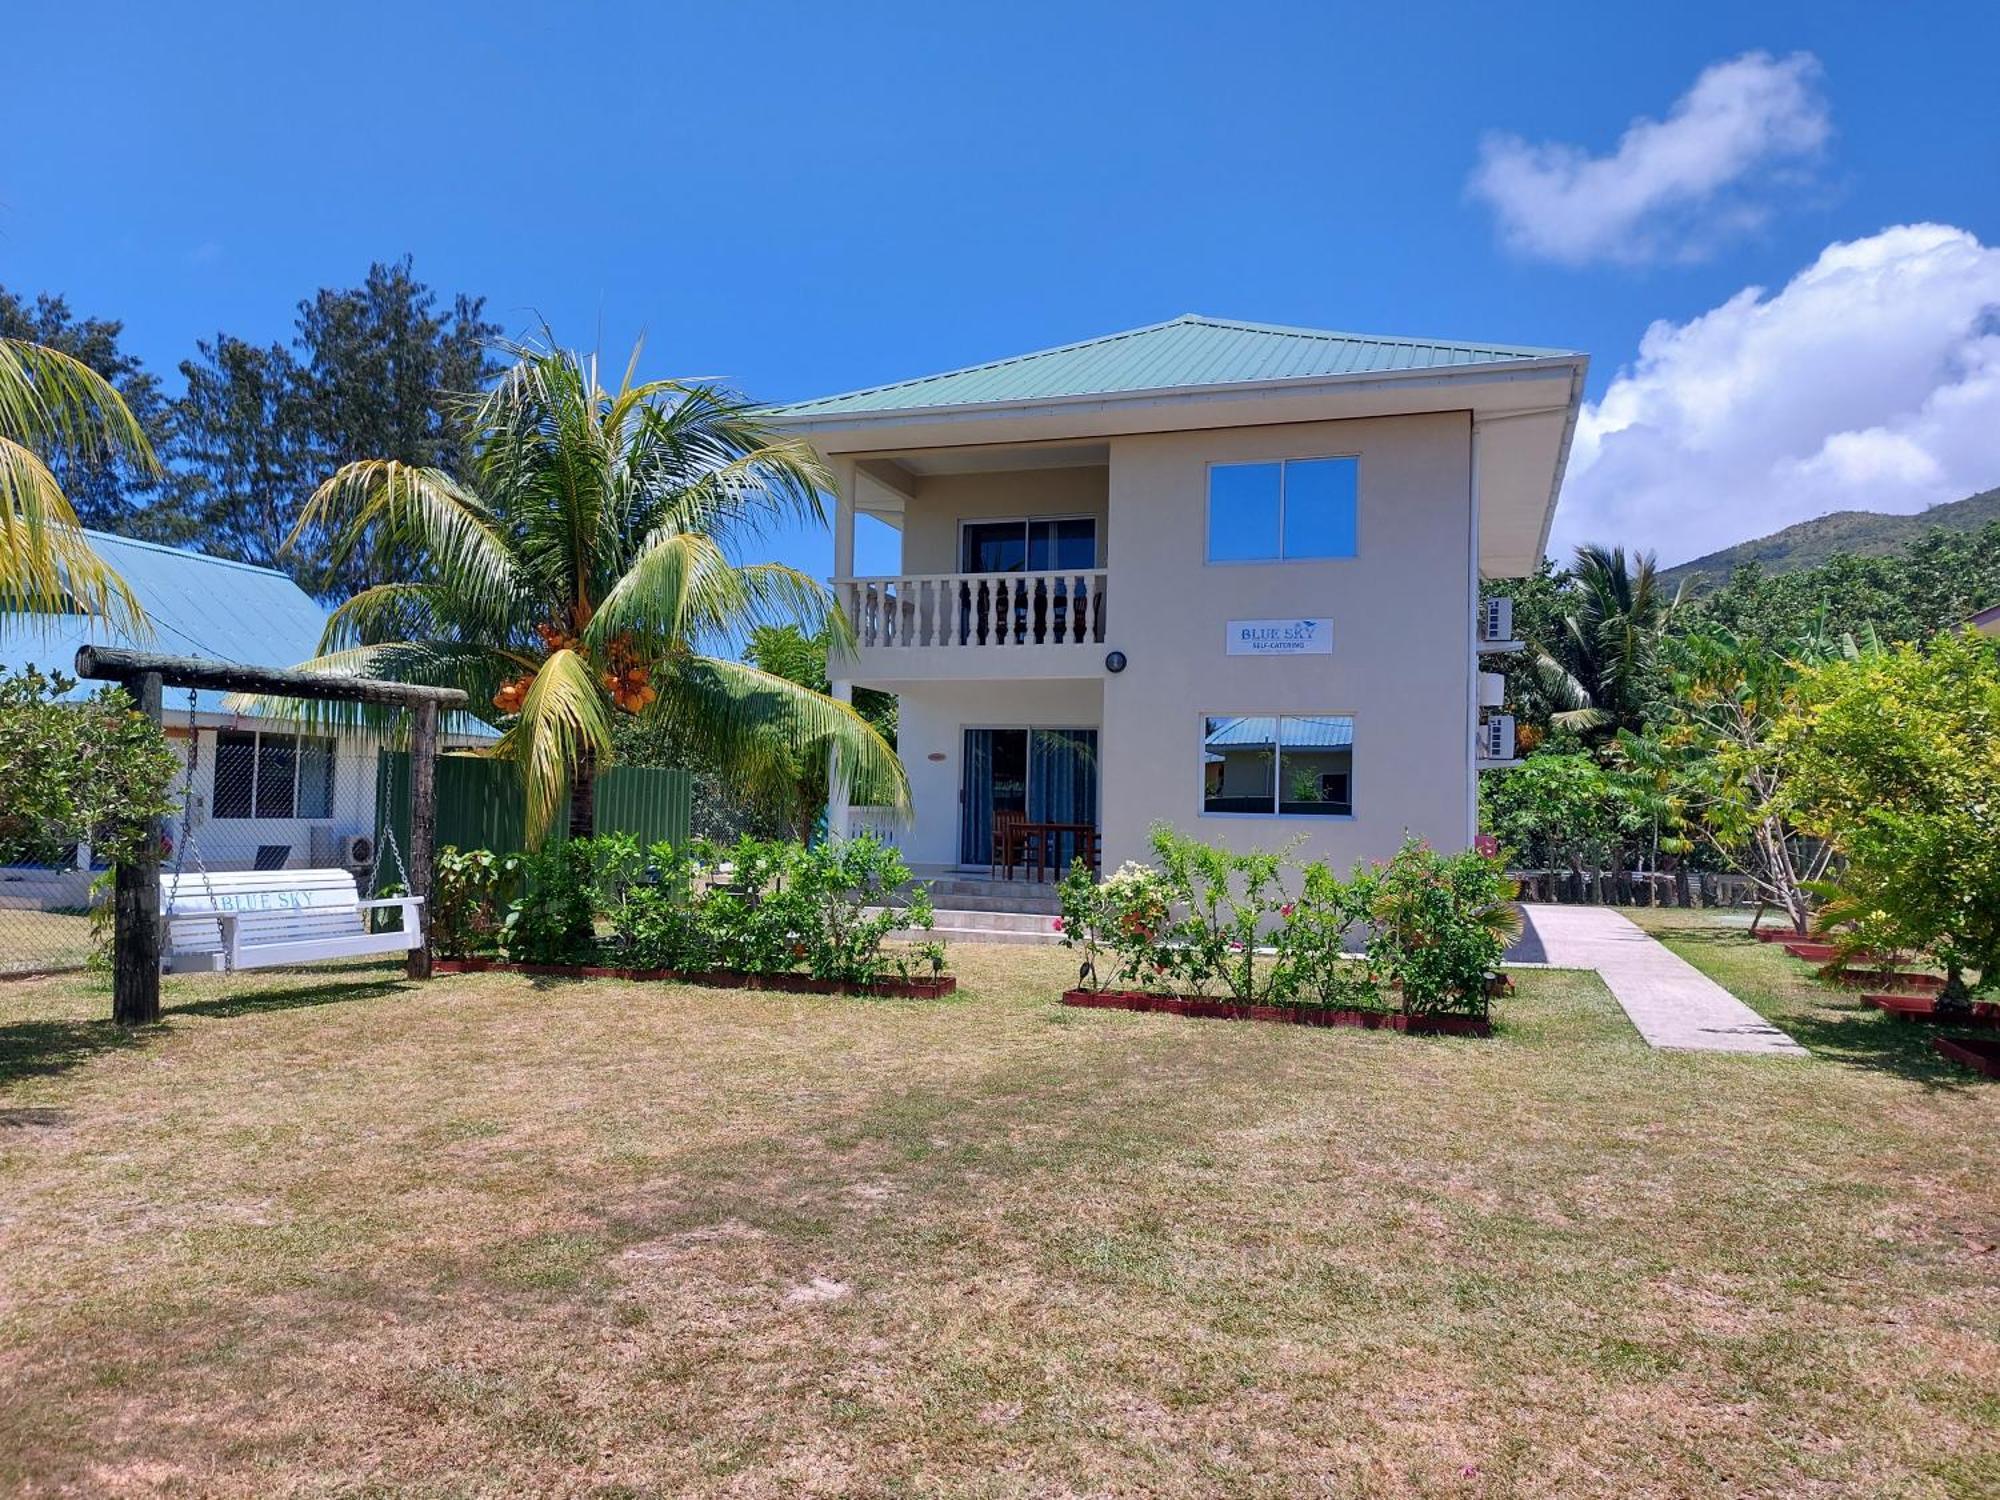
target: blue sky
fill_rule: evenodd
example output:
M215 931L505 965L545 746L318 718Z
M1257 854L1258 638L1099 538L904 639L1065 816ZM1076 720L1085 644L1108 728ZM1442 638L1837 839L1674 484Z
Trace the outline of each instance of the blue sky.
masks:
M1712 6L920 5L34 6L9 17L13 71L0 111L0 282L126 321L130 346L166 374L200 336L284 337L296 299L408 251L433 286L480 292L511 327L547 317L565 341L621 352L643 331L647 373L722 376L763 399L801 397L947 368L1195 311L1278 323L1580 347L1591 352L1599 434L1564 506L1570 528L1657 547L1668 560L1839 504L1911 509L1994 483L1966 409L1985 414L2000 221L2000 23L1992 6L1741 5ZM1760 52L1751 84L1792 89L1727 103L1693 167L1670 158L1704 126L1620 153L1634 120L1665 120L1708 69ZM1837 361L1894 371L1893 389L1799 389ZM820 574L831 565L825 540L800 535L779 550ZM1861 343L1826 342L1857 298L1874 308ZM1740 394L1748 433L1699 408L1716 389ZM1792 285L1837 243L1865 245L1858 259ZM1548 206L1594 220L1534 244ZM1472 190L1483 163L1518 167L1512 187ZM1909 223L1948 226L1960 237L1876 238ZM1659 320L1684 332L1641 359L1641 336ZM1618 193L1635 194L1629 216L1598 222Z

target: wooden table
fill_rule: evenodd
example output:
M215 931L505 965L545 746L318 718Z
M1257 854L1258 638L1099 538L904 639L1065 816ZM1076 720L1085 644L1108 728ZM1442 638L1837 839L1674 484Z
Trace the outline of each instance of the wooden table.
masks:
M1058 880L1065 872L1062 862L1050 859L1058 839L1065 835L1072 836L1076 850L1087 850L1092 870L1096 872L1097 856L1094 844L1095 825L1087 822L1029 821L1017 825L1018 835L1024 845L1032 840L1035 851L1036 880L1045 881L1052 866ZM1011 876L1011 863L1008 867Z

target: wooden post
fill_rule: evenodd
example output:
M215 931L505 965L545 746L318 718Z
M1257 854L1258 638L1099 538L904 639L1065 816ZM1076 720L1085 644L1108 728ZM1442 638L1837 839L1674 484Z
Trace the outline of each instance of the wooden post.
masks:
M411 894L424 899L422 944L408 952L406 973L415 980L432 978L431 935L434 919L429 905L435 856L436 802L436 767L438 744L439 710L436 702L426 701L413 705L410 747L410 844L408 866Z
M156 1023L160 1014L160 826L158 818L147 820L138 854L116 867L114 891L114 1023L127 1026ZM162 679L158 672L144 672L126 683L140 711L157 727L162 720Z

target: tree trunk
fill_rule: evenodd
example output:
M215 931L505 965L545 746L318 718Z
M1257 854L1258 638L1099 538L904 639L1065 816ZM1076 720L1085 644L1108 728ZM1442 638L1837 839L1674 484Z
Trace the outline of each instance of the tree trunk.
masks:
M114 953L113 1022L125 1026L153 1024L160 1019L161 934L160 929L160 820L150 820L133 858L119 862L114 875ZM157 730L162 718L162 678L158 671L148 671L126 682L138 712L149 718ZM198 736L189 739L188 756L195 756ZM181 828L181 838L188 838L186 827Z
M413 979L430 979L434 968L430 935L433 930L433 914L429 909L435 853L436 805L436 768L440 711L434 702L419 702L413 707L410 746L411 795L408 861L409 894L427 902L421 919L424 941L406 955L406 974Z
M1971 995L1961 966L1955 962L1947 962L1946 983L1937 996L1934 1005L1934 1013L1941 1016L1965 1014L1971 1010Z
M586 751L573 773L570 794L568 834L572 838L591 838L595 832L595 783L596 775L594 754Z

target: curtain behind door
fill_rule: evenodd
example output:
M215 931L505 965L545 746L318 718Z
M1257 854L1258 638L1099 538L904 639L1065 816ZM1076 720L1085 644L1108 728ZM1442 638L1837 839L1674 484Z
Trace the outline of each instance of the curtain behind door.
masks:
M990 861L992 848L993 729L969 729L964 732L964 776L961 793L961 863L980 864Z
M1097 730L1038 729L1030 731L1029 820L1096 825L1098 810ZM1076 856L1076 835L1064 835L1053 862L1058 873L1067 869Z

